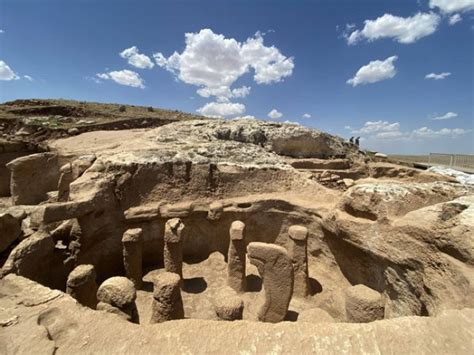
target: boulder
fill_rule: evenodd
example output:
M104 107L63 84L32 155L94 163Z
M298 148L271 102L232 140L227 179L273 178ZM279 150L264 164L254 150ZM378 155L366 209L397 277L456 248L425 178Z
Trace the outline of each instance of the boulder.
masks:
M356 285L348 288L346 291L346 314L348 322L361 323L365 323L379 320L384 318L384 303L382 295L376 291L364 285Z
M59 168L57 155L52 153L39 153L18 158L6 164L11 173L11 182L10 186L13 204L16 205L32 205L37 204L47 199L47 192L52 191L57 189L59 178Z

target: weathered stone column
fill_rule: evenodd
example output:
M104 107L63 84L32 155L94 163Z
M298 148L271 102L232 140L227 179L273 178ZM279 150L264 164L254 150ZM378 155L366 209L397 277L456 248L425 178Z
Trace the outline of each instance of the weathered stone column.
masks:
M179 275L182 280L182 232L184 228L184 225L179 218L174 218L167 221L165 226L164 239L164 265L167 272L175 273Z
M139 317L135 301L136 299L136 291L132 281L124 277L113 277L104 281L100 286L97 292L97 298L99 302L96 309L116 314L129 321L135 323L139 323Z
M308 296L310 292L309 285L308 267L307 246L308 229L303 226L294 225L289 228L288 233L290 238L289 255L292 261L294 272L294 295L302 297Z
M258 312L258 320L265 322L278 322L283 320L286 316L293 291L293 268L291 260L287 252L283 247L272 244L257 242L252 242L247 246L247 251L250 262L257 267L260 274L263 280L264 298L264 302Z
M69 295L76 299L79 303L90 308L95 309L97 305L97 295L96 297L97 290L96 275L95 270L93 265L87 264L77 266L68 276L66 291Z
M142 229L138 228L130 229L125 232L122 239L123 249L123 260L125 271L126 277L133 281L133 282L137 290L142 288L142 262L143 244Z
M245 224L240 221L235 221L231 224L230 231L230 240L228 252L228 271L227 284L234 290L239 293L241 292L245 292L246 284L246 252L244 234Z
M181 280L177 273L163 272L154 281L154 286L152 306L152 314L150 323L159 323L171 320L184 318L184 311L180 288Z

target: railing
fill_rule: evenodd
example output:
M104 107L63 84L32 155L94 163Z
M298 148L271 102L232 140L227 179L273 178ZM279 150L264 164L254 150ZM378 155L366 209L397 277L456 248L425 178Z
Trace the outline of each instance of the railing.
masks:
M422 165L431 166L443 166L467 172L474 173L474 155L448 154L435 153L431 153L428 155L392 155L388 156L392 159L397 160L404 162L417 163Z

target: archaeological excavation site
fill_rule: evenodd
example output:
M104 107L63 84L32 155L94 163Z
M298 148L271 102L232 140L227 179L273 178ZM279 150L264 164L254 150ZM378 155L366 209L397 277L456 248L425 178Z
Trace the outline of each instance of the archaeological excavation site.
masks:
M390 160L386 155L369 152L342 138L295 124L245 119L213 119L171 111L126 108L133 118L126 118L126 112L100 119L100 112L82 103L61 103L36 100L23 100L1 104L0 175L0 354L143 354L378 353L473 353L474 317L474 187L453 178Z

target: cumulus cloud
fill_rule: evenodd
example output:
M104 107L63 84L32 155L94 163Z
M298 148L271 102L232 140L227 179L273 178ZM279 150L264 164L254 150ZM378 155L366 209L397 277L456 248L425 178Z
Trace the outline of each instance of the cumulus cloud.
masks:
M354 87L358 85L373 83L392 78L396 75L396 71L394 63L398 58L397 56L392 56L382 61L380 60L372 61L366 65L361 67L357 72L353 78L349 79L346 83L351 85Z
M462 18L460 14L455 14L451 16L450 16L448 21L451 26L463 20L462 19Z
M196 110L197 112L205 116L212 117L224 117L240 115L245 112L245 105L240 103L222 102L211 102Z
M17 80L19 79L19 76L15 74L15 73L4 61L0 60L0 80L6 81Z
M417 129L412 132L412 137L417 138L438 138L443 137L456 138L472 131L468 129L468 130L460 128L443 128L439 130L433 130L427 127L422 127Z
M421 140L425 139L442 138L456 138L472 131L461 128L443 128L439 130L434 130L427 127L423 127L410 131L405 132L400 130L400 124L397 122L391 122L379 120L380 121L367 121L361 128L357 129L347 126L345 128L351 131L352 134L360 135L371 141L386 141L390 140L395 141Z
M438 74L434 73L430 73L426 75L425 74L425 79L441 80L446 78L447 77L451 75L451 73L449 72L443 72Z
M449 14L450 13L461 12L465 12L469 11L474 10L474 0L430 0L429 5L430 8L438 8L441 12Z
M119 71L112 71L105 73L100 73L96 74L97 77L104 80L111 80L121 85L129 86L133 87L144 88L144 80L140 77L138 73L126 69Z
M269 118L273 119L277 119L282 117L283 115L282 113L275 109L273 109L267 114Z
M432 120L445 120L454 118L458 117L458 114L453 112L447 112L446 114L432 118Z
M353 27L346 27L345 37L348 44L353 45L364 39L371 41L384 38L391 38L400 43L406 44L413 43L426 36L430 35L436 31L440 21L440 16L431 12L429 13L419 13L407 18L386 14L374 20L365 20L363 29L352 31Z
M308 119L311 118L311 115L307 113L306 113L302 115L302 118Z
M253 79L257 84L267 84L278 82L291 75L294 67L293 58L284 56L277 47L265 45L261 34L257 32L254 37L249 38L244 42L240 42L232 38L227 38L221 34L217 34L209 29L202 29L199 33L185 33L185 48L181 53L175 52L167 58L162 53L156 52L153 56L157 65L173 73L180 80L187 84L198 86L198 94L205 97L215 96L221 101L234 97L244 97L249 94L250 88L244 87L237 89L231 89L232 85L242 76L252 70L254 74Z
M119 54L122 58L127 59L128 63L133 66L137 68L144 69L151 69L155 66L154 65L153 61L147 56L143 54L140 54L138 49L135 45L131 47L124 50Z
M214 88L204 87L197 90L198 94L203 97L208 98L212 96L216 96L219 102L227 102L231 98L244 98L250 94L251 88L252 87L244 86L230 90L229 87L223 86Z
M23 78L31 82L35 80L31 77L32 76L27 75L23 75Z
M0 34L2 34L6 32L2 29L0 29Z
M351 130L351 133L356 134L365 134L381 132L389 132L398 131L401 125L397 122L392 123L385 121L380 120L378 121L369 121L365 122L364 126L359 129L354 129L349 126L345 128Z

